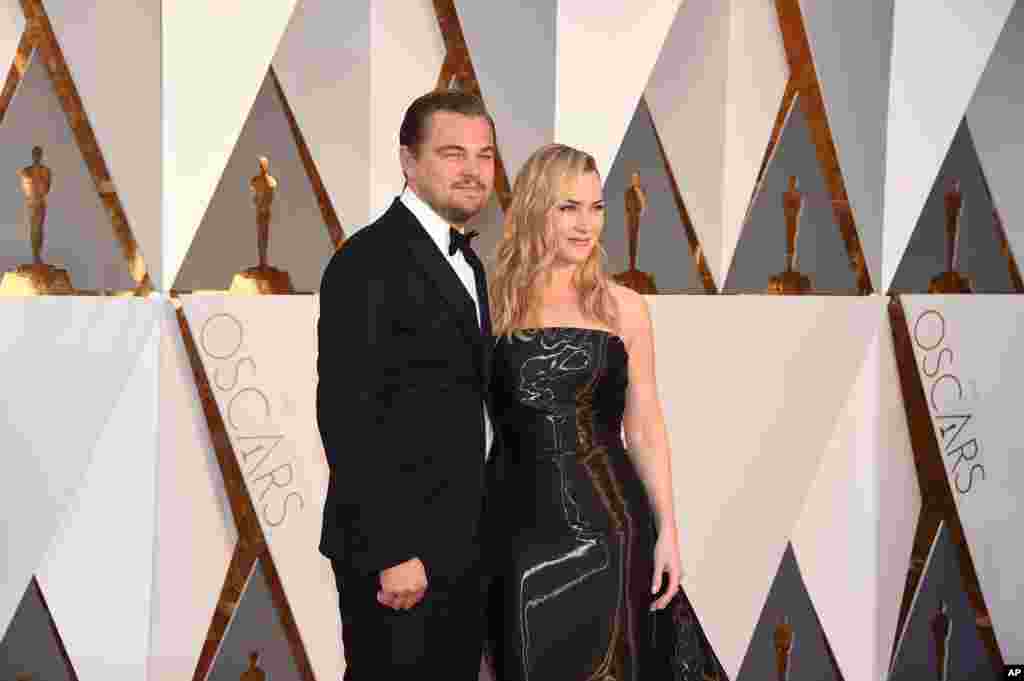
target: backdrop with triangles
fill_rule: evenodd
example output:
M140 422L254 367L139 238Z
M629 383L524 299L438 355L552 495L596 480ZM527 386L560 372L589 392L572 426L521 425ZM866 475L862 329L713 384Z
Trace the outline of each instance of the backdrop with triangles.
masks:
M648 198L640 223L636 266L658 284L647 298L655 330L658 389L667 421L687 595L722 679L776 678L778 627L792 627L788 679L819 679L982 678L1024 658L1024 554L1016 537L1024 516L1013 496L1024 480L1013 395L1024 378L1022 282L1016 256L1024 247L1024 202L1018 186L1024 155L1024 0L646 0L491 2L476 0L137 0L0 0L0 60L8 66L0 98L0 272L31 262L30 213L18 176L38 145L51 172L42 260L69 272L75 296L0 297L0 443L7 466L0 489L0 532L7 557L0 586L0 674L89 680L237 679L253 653L274 680L334 681L345 667L334 575L315 547L328 471L315 421L317 291L324 267L346 238L374 221L402 189L397 130L408 102L434 88L454 87L478 93L494 118L499 155L497 192L475 223L482 260L491 268L515 177L533 149L552 140L580 147L595 157L608 203L602 241L612 275L630 267L624 196L635 172ZM249 186L262 156L278 183L270 221L269 262L291 276L293 294L231 295L234 275L257 263L257 216ZM811 282L801 295L764 295L787 264L787 229L796 226L794 268ZM951 269L969 283L969 294L935 288ZM800 214L786 214L791 183L799 190Z

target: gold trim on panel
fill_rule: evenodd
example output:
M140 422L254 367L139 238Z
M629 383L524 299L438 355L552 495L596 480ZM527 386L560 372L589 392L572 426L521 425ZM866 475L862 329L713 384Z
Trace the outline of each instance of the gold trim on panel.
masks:
M20 39L7 77L0 93L0 124L4 120L6 112L22 79L27 72L34 47L35 39L26 28Z
M999 240L1001 253L1007 260L1007 266L1010 279L1016 293L1024 293L1024 280L1022 276L1007 236L1002 218L997 208L993 208L993 214L994 222Z
M290 128L303 166L305 170L323 217L325 226L336 251L345 241L345 233L312 155L289 102L274 69L271 65L268 72Z
M985 599L974 565L933 428L933 423L917 365L905 311L899 296L893 296L888 304L901 390L921 493L922 505L896 631L901 633L909 616L914 594L923 575L927 557L941 521L946 521L951 540L958 553L962 583L970 604L975 611L975 622L979 638L984 643L994 669L1002 669L1004 662L995 637ZM896 636L890 658L894 656L900 636Z
M672 187L674 200L679 213L680 220L686 237L690 253L694 263L700 283L708 294L719 293L708 265L700 242L680 191L678 183L664 148L660 133L652 117L650 117L650 124L657 142L660 156ZM650 112L648 107L648 116Z
M98 194L111 222L114 236L120 246L131 277L139 285L135 292L138 295L145 295L152 291L153 287L143 258L133 234L127 217L119 198L73 79L46 12L42 0L20 0L27 23L26 34L30 36L35 47L43 59L55 93L65 114L69 127L91 176Z
M794 102L799 93L799 83L797 78L791 74L786 86L769 141L764 154L757 176L757 180L751 194L750 201L754 201L760 183L763 178L772 155L780 139L784 126Z
M993 210L993 219L997 237L999 241L1001 254L1006 258L1009 277L1016 293L1024 293L1024 280L1022 276L1007 236L1004 222L993 197L984 166L978 157L980 174L985 191Z
M455 6L454 0L434 0L434 6L440 30L446 46L446 56L441 68L436 86L438 90L448 89L454 86L484 99L475 72ZM507 211L511 198L511 185L499 150L497 149L495 163L495 193L503 211Z
M261 561L279 618L288 638L291 652L302 681L316 681L309 658L275 566L258 516L247 490L242 471L215 399L192 333L183 310L179 306L177 313L179 327L191 366L205 417L238 534L238 541L199 661L193 681L203 681L213 666L217 652L222 644L226 631L256 560Z
M233 617L258 560L258 552L244 549L239 542L235 548L225 578L196 667L192 681L204 681L212 671L214 662L223 642L229 625Z
M873 291L855 222L849 202L833 136L829 125L827 113L800 7L799 0L775 0L780 30L791 74L773 136L760 173L765 172L770 154L781 134L781 123L793 97L799 95L799 105L806 116L827 189L831 195L840 233L846 248L851 268L857 277L858 293L864 295Z

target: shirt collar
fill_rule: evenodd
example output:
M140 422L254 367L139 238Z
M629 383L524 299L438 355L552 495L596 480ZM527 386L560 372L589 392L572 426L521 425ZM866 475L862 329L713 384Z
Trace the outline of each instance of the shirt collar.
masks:
M424 201L413 191L407 186L400 195L400 199L427 232L442 253L447 257L450 240L450 224L443 219Z

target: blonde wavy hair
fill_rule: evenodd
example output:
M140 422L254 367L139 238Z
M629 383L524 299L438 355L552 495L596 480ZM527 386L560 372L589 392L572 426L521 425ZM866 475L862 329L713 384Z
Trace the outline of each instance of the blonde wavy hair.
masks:
M533 322L539 296L556 255L551 213L558 202L566 198L572 183L585 173L598 173L594 157L584 152L561 144L551 144L540 148L530 156L516 177L511 202L505 217L503 237L496 250L495 265L490 283L490 296L494 334L500 336L526 328ZM605 269L606 254L599 240L587 260L576 271L574 277L580 308L585 318L600 322L612 329L616 328L617 310Z

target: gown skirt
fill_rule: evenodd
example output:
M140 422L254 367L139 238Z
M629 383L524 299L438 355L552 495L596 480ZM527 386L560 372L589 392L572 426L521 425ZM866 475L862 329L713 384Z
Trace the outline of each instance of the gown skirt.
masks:
M628 354L621 337L602 330L553 326L500 337L495 348L493 379L495 406L502 443L490 489L492 580L489 599L489 645L499 681L677 681L703 677L699 652L692 646L692 612L681 593L663 610L651 612L656 525L644 486L623 445L621 434L628 382Z

